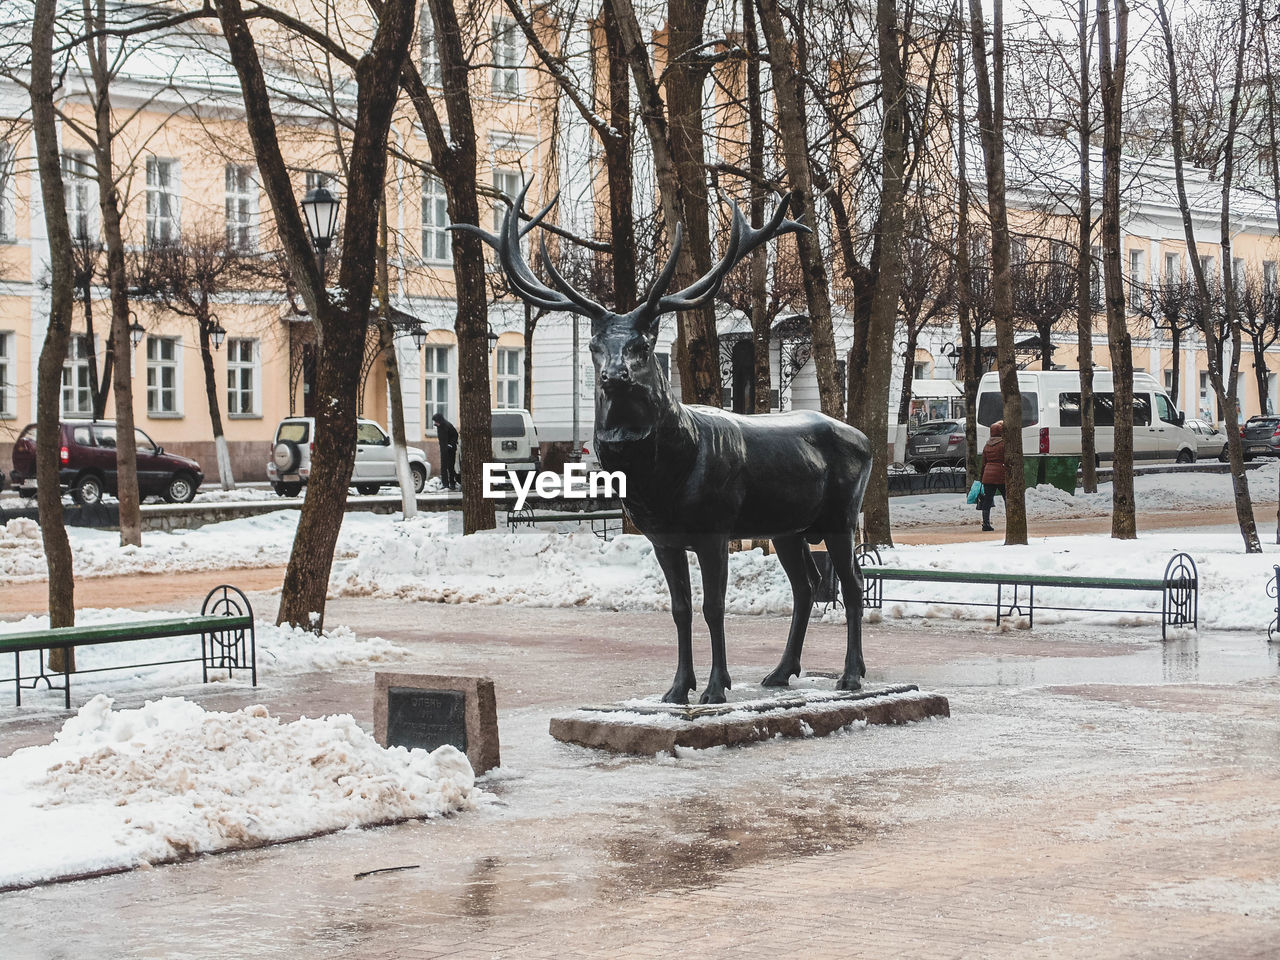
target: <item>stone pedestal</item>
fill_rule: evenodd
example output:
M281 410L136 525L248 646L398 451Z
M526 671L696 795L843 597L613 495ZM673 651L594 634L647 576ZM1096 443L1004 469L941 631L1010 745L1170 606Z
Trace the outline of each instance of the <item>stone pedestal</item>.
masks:
M485 678L381 672L375 672L374 736L379 745L417 747L430 750L447 743L466 753L477 777L500 764L499 740L493 680Z
M852 723L899 724L949 715L949 701L939 694L920 691L915 685L901 685L850 692L836 691L831 679L808 677L794 682L794 688L763 688L749 685L729 692L732 698L727 704L685 706L659 703L656 699L627 701L619 704L583 707L573 713L551 718L550 735L561 741L617 753L650 755L675 752L677 747L703 749L714 746L736 745L779 737L821 737Z

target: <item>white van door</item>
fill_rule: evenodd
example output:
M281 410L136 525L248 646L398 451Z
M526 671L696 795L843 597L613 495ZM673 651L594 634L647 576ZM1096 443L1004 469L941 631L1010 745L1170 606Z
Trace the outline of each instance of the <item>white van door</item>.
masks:
M1133 450L1135 463L1156 461L1161 458L1161 433L1154 413L1151 393L1134 390L1133 399Z
M1179 413L1166 395L1157 393L1153 395L1155 409L1154 422L1158 436L1160 460L1176 460L1181 450L1188 449L1195 455L1197 451L1197 440L1194 432L1179 424Z

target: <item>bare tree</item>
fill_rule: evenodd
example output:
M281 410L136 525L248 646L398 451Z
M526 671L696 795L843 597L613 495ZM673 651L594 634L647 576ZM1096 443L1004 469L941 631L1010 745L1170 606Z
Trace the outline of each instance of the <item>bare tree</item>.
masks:
M196 228L167 243L152 243L134 255L132 274L133 292L137 298L155 303L171 312L195 321L200 349L207 405L215 447L220 482L224 491L235 487L227 441L225 437L214 365L212 340L216 329L221 329L214 307L218 299L237 290L246 279L257 273L254 259L238 246L229 242L225 231L215 232Z
M1240 330L1247 339L1253 354L1252 364L1260 405L1260 413L1264 415L1276 413L1270 404L1266 351L1280 339L1280 305L1275 291L1268 289L1262 276L1255 270L1249 270L1236 286L1237 306L1236 311Z
M1047 259L1041 258L1029 259L1014 265L1013 272L1014 317L1018 322L1035 331L1039 345L1041 369L1046 370L1052 369L1053 346L1051 337L1076 303L1076 284L1078 275L1074 265L1052 256Z
M918 212L912 219L912 230L903 247L903 276L898 308L898 318L903 338L903 376L898 408L898 422L903 425L909 419L912 379L910 375L920 334L955 304L955 283L953 277L953 260L932 235L932 222Z
M997 359L1003 403L1006 475L1006 544L1026 544L1027 528L1022 440L1022 402L1018 384L1013 329L1013 296L1011 278L1011 248L1006 199L1005 170L1003 1L995 0L992 28L992 60L988 63L981 0L969 0L974 67L977 83L979 131L985 158L988 207L991 223L992 284L995 308L994 322L997 342Z
M264 189L271 203L279 239L297 286L318 331L316 435L313 467L282 592L278 621L318 629L323 625L328 580L341 517L344 511L355 454L356 398L375 276L378 210L386 173L388 132L398 94L400 73L415 26L414 0L388 0L381 6L368 51L350 61L358 101L352 136L339 279L340 298L333 295L323 282L297 203L279 142L261 58L240 0L217 0L216 9L234 68L239 76L247 124Z
M50 249L51 294L49 324L38 362L37 403L37 481L41 536L48 570L48 596L50 623L54 628L75 625L73 557L63 520L60 474L60 398L62 369L69 341L73 296L71 267L72 247L62 180L54 96L53 41L58 0L35 0L31 37L30 96L43 208ZM51 650L51 669L63 668L60 655L55 659ZM65 664L67 669L74 669L74 662Z

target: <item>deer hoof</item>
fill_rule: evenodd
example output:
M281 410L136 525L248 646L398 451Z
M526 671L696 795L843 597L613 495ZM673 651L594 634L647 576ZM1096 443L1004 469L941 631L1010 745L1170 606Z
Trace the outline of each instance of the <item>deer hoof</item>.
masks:
M679 685L675 685L666 692L661 699L661 702L687 705L689 692L690 688Z
M704 692L699 701L700 704L720 704L726 702L726 697L723 690L715 690L710 688Z
M781 664L761 681L761 685L767 687L785 687L789 686L789 681L792 676L798 676L800 672L798 665L793 666L785 664Z
M860 689L862 685L859 677L846 674L841 677L836 684L836 689L844 691L856 691Z

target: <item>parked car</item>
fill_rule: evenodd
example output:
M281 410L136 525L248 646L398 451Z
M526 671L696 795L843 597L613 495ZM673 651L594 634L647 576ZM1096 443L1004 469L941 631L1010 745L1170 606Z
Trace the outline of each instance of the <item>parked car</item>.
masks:
M88 505L99 503L104 493L117 495L116 423L109 421L91 421L73 420L60 423L60 483L77 502ZM192 459L168 453L141 430L135 429L137 474L140 497L160 496L172 503L186 503L193 499L204 477L200 464ZM37 426L32 424L24 428L14 445L12 479L14 487L20 490L35 487Z
M504 464L506 469L522 474L540 470L540 447L537 432L531 413L522 409L505 409L492 411L492 460Z
M1244 459L1249 460L1255 457L1280 457L1280 417L1273 415L1251 417L1241 428L1241 439Z
M277 493L282 496L297 496L308 481L311 473L311 458L314 447L315 421L313 417L289 417L279 423L272 444L271 455L266 467L268 479ZM356 456L351 483L361 495L376 494L383 485L397 484L394 448L391 437L379 424L370 420L358 419L356 430ZM415 494L422 492L430 475L431 467L424 450L414 447L406 447Z
M1214 457L1224 462L1228 459L1227 440L1225 433L1209 422L1199 419L1188 419L1185 423L1186 428L1196 434L1197 458Z
M908 436L905 457L905 462L919 473L926 473L933 467L959 468L964 466L967 455L964 419L926 421Z

